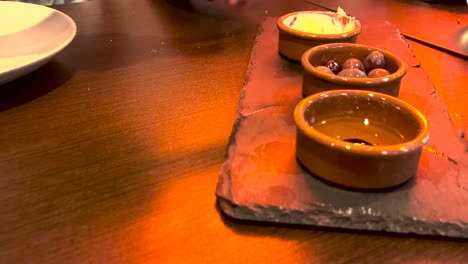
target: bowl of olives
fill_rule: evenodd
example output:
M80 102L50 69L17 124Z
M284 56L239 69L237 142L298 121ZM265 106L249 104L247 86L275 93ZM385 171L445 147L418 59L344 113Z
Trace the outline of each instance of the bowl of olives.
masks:
M302 55L301 62L303 67L302 94L306 96L320 92L329 90L344 89L367 90L387 94L398 98L402 78L404 77L407 71L406 65L402 60L392 53L386 50L364 45L351 43L332 43L320 45L309 49Z
M415 176L423 147L429 141L431 133L430 124L423 114L409 104L398 98L380 93L358 90L332 90L311 95L305 98L296 105L294 112L294 119L296 126L296 156L301 165L313 175L340 186L361 189L380 189L393 188L403 184Z

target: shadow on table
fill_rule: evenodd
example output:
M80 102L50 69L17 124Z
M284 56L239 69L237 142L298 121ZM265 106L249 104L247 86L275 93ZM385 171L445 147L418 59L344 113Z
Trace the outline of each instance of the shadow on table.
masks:
M195 57L220 54L230 48L237 48L237 44L231 40L239 40L232 36L245 35L253 36L254 30L250 34L245 34L245 28L234 22L221 18L216 18L201 14L180 5L174 6L164 1L148 1L134 3L141 6L137 10L147 10L144 12L140 11L138 19L134 19L135 14L130 9L126 10L119 16L114 16L122 7L118 5L109 5L104 6L94 3L96 10L108 14L105 19L98 16L96 20L77 20L77 28L94 28L98 30L89 32L79 30L76 37L63 54L62 60L78 71L89 70L107 71L128 66L145 61L153 61L159 65L167 63L177 57L186 56ZM140 32L132 30L135 28L146 28Z
M232 36L244 34L247 32L255 33L257 24L251 23L245 23L237 18L222 16L212 16L198 12L185 1L180 2L167 0L168 1L149 1L149 5L160 15L160 22L166 29L170 38L171 43L186 55L204 55L220 53L228 46Z
M52 91L66 82L72 77L73 73L69 68L59 62L52 60L52 61L32 72L20 78L2 85L0 85L0 112L16 107L34 100Z

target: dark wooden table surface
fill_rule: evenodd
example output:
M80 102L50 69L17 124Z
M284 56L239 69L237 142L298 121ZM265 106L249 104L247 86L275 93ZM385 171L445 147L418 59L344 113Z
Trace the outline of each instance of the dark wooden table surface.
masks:
M223 217L216 209L214 194L220 167L236 113L238 102L255 36L255 29L235 21L210 17L157 0L96 0L54 7L71 16L77 23L78 33L74 41L49 64L24 77L0 87L0 263L374 263L468 263L468 244L463 241L332 230L239 223ZM467 61L413 42L412 47L447 108L455 124L468 132ZM299 9L320 9L302 1L277 1L262 2L262 15L277 15ZM456 13L466 25L466 14L439 5L436 9L425 5L425 15L419 19L431 21L430 14L434 11L449 21ZM398 16L389 16L385 17L396 24L403 23ZM360 9L360 17L373 11ZM406 27L405 31L418 31L417 27ZM393 1L382 1L387 5L392 7ZM411 1L406 1L408 9L412 8Z

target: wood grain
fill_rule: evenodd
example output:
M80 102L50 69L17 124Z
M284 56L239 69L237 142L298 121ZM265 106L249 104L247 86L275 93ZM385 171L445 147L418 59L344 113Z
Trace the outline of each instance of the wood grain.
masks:
M0 87L0 263L272 263L377 263L464 263L468 258L468 245L463 241L445 241L426 238L394 237L386 235L352 233L335 230L324 230L258 225L233 222L220 215L215 206L215 187L233 122L255 35L255 28L247 27L238 21L209 17L175 7L163 1L99 0L55 7L71 16L77 22L78 32L75 40L49 64L29 75ZM438 75L441 69L450 69L453 61L445 60L422 63L434 84L442 83L449 112L466 114L466 108L459 110L457 100L465 87L466 61L459 62L458 76L447 81ZM300 1L278 1L266 2L265 9L272 15L310 6ZM422 48L424 56L436 56L434 51ZM466 124L464 116L459 124Z
M404 0L390 0L374 1L370 0L348 1L337 0L335 1L313 0L306 0L306 2L333 10L342 7L349 14L358 18L363 17L389 20L400 28L403 34L431 45L453 53L465 59L468 58L468 43L465 36L468 30L468 7L464 2L444 0L442 1Z

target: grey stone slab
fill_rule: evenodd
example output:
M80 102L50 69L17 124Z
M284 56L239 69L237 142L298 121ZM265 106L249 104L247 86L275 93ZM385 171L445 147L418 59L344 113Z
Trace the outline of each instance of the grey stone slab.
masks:
M221 210L231 217L242 220L283 223L363 230L369 230L463 238L468 238L468 149L463 139L463 133L452 123L444 105L437 95L436 90L419 64L409 45L395 26L386 21L361 20L364 29L358 39L360 43L387 49L397 54L407 63L409 70L402 83L400 97L420 110L429 120L433 129L432 137L423 152L415 178L399 188L384 192L362 192L342 189L328 184L307 173L296 161L294 145L295 139L295 127L292 116L295 105L303 98L301 94L301 67L278 56L276 18L268 18L262 25L253 48L248 76L240 101L239 109L220 174L216 194Z

